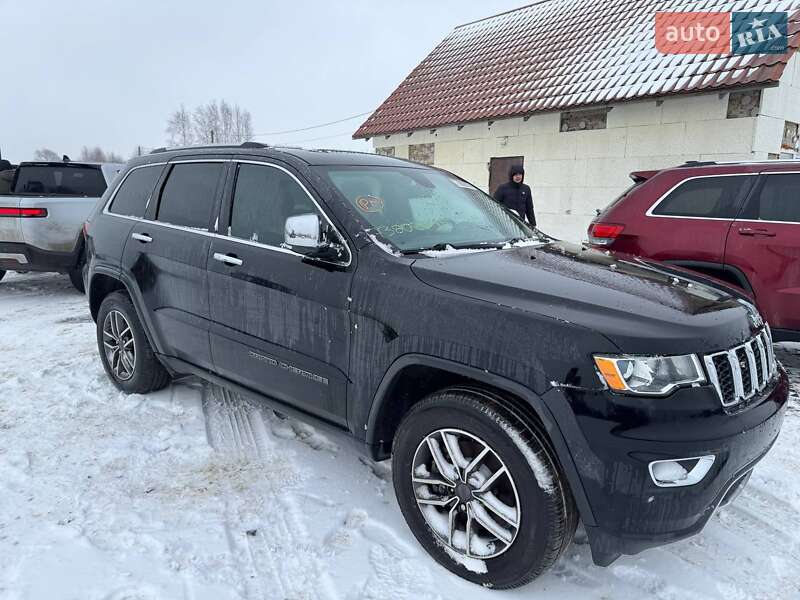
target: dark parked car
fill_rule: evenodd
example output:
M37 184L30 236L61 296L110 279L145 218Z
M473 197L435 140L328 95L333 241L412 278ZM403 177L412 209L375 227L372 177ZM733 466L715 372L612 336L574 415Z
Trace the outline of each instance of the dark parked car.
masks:
M773 161L763 162L723 163L688 163L680 167L631 174L635 185L602 212L589 227L590 242L613 250L667 262L689 268L739 286L753 297L759 309L773 328L775 339L800 341L800 161Z
M753 306L720 289L687 279L664 267L555 241L528 227L485 194L452 174L393 158L354 153L267 148L252 144L159 152L130 162L118 185L106 194L88 224L88 294L103 366L122 391L144 393L166 386L171 377L190 374L263 399L280 411L349 433L374 460L392 458L394 486L401 510L418 541L442 565L470 581L499 589L522 585L549 568L570 543L579 517L585 525L595 562L606 566L619 557L698 533L718 507L732 499L778 436L787 399L787 377L773 355L769 330Z

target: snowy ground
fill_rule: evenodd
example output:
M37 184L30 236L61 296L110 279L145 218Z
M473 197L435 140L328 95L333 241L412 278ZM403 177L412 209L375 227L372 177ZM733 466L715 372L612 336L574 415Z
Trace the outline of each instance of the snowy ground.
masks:
M716 514L704 533L690 540L620 560L607 570L593 566L585 540L579 538L550 573L529 586L510 592L491 592L461 581L426 556L405 527L396 504L386 464L373 465L357 456L344 439L326 438L300 422L279 420L268 410L216 388L192 381L149 396L123 396L108 382L96 354L95 333L84 298L72 290L66 276L10 273L0 285L0 600L141 600L316 599L541 598L688 599L800 598L800 346L779 348L779 357L792 371L794 396L781 437L736 503Z

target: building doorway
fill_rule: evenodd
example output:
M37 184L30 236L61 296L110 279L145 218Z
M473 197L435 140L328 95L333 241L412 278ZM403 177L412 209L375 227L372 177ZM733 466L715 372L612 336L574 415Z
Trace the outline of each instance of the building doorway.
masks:
M512 157L494 157L490 158L489 190L490 195L494 196L495 191L500 185L509 181L508 175L511 167L515 165L520 165L524 166L524 156L514 156Z

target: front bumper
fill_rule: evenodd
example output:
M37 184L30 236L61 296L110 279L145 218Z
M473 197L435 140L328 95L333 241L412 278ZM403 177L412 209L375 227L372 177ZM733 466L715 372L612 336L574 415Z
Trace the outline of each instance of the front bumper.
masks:
M730 499L742 486L754 466L769 450L779 433L788 396L788 381L785 371L779 369L778 375L757 400L737 414L726 414L714 391L707 386L679 390L667 398L637 398L613 395L609 392L558 388L546 393L544 398L559 425L578 476L590 515L583 516L595 563L606 566L623 554L632 554L694 535L702 529L718 506ZM696 484L684 487L659 487L652 480L647 466L653 461L710 455L716 456L708 475Z

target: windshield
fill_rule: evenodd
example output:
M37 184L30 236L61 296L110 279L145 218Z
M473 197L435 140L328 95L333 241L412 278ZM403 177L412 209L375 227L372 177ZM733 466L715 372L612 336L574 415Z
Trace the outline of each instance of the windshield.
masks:
M542 234L526 225L486 194L470 184L451 175L431 169L395 167L316 167L330 181L364 222L369 233L377 234L402 252L467 248L486 246L500 247L510 242L532 239L543 242L548 241Z

